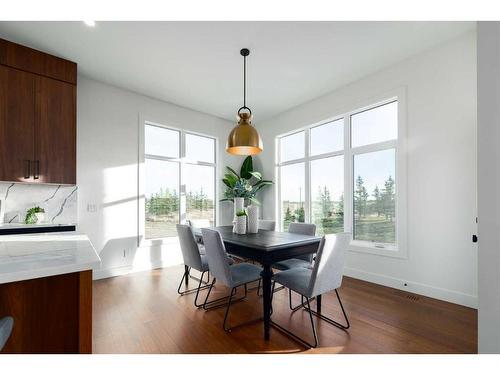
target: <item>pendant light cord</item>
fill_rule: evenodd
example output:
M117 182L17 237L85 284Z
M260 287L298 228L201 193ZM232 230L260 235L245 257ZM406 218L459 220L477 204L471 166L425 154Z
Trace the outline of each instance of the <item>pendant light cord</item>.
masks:
M244 100L244 107L246 107L246 56L244 56L244 96L243 94Z
M250 53L250 52L247 48L243 48L240 52L241 56L245 57L244 58L243 71L243 107L241 107L238 111L238 116L242 110L246 110L248 111L250 116L251 116L251 110L246 105L246 58Z

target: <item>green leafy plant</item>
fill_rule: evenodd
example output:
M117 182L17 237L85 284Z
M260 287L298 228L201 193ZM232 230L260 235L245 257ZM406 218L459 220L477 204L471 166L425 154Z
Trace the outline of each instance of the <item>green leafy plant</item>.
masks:
M247 214L243 209L242 211L238 211L236 214L237 217L246 216L247 216Z
M33 224L37 223L38 219L36 215L36 213L45 213L45 210L42 208L38 206L36 206L27 210L27 213L25 219L25 223L28 224Z
M229 201L234 202L234 198L243 198L255 204L260 204L256 197L257 193L262 189L275 183L271 181L263 179L261 173L253 170L253 163L252 156L247 156L242 164L239 175L234 169L226 166L227 172L222 180L226 187L224 194L224 198L220 201Z

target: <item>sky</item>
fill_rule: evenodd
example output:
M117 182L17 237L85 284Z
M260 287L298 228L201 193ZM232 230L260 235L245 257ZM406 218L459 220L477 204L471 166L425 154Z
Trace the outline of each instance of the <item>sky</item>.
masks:
M145 159L146 181L146 197L149 197L153 194L159 192L161 188L179 192L179 173L180 163L173 161L168 161L152 159ZM145 134L145 153L151 155L164 156L179 158L179 148L180 132L155 126L146 125ZM190 164L184 162L183 177L187 192L198 192L203 188L204 193L209 197L213 199L215 186L215 169L210 166L206 166ZM193 161L214 162L215 154L215 140L211 138L190 134L186 134L185 142L186 146L186 154L185 161Z
M392 102L351 116L351 142L353 148L390 140L397 139L397 102ZM380 151L354 155L353 175L355 180L358 175L362 177L368 193L372 194L376 185L383 190L384 183L390 175L395 179L395 149L388 149ZM338 156L311 161L311 193L314 201L318 188L326 186L330 191L332 199L338 200L344 189L344 156ZM344 142L344 118L311 129L310 152L312 156L342 150ZM304 201L305 167L304 163L281 166L281 200ZM305 130L280 139L280 148L281 161L288 161L305 157Z

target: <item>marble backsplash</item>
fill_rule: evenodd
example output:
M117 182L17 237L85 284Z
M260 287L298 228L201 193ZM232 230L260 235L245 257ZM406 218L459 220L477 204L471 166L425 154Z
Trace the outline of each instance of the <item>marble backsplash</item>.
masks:
M28 209L35 206L39 206L45 210L45 222L57 224L72 224L77 222L77 186L55 185L40 185L16 183L8 183L0 182L0 199L5 206L4 217L4 223L23 223Z

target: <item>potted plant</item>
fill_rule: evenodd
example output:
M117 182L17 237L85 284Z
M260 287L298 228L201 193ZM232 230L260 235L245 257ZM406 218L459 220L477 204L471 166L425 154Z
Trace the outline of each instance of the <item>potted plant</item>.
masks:
M25 224L31 224L42 223L45 219L45 210L39 206L35 206L27 210L27 213L25 219Z
M229 201L234 203L235 222L236 220L236 213L244 209L245 202L260 205L260 203L256 197L257 193L262 189L266 187L274 184L272 181L263 179L261 173L253 170L253 161L252 156L247 156L242 164L239 175L234 169L227 167L227 172L222 180L226 187L222 201Z
M246 234L247 216L246 212L243 210L236 212L236 214L235 233L240 234Z

